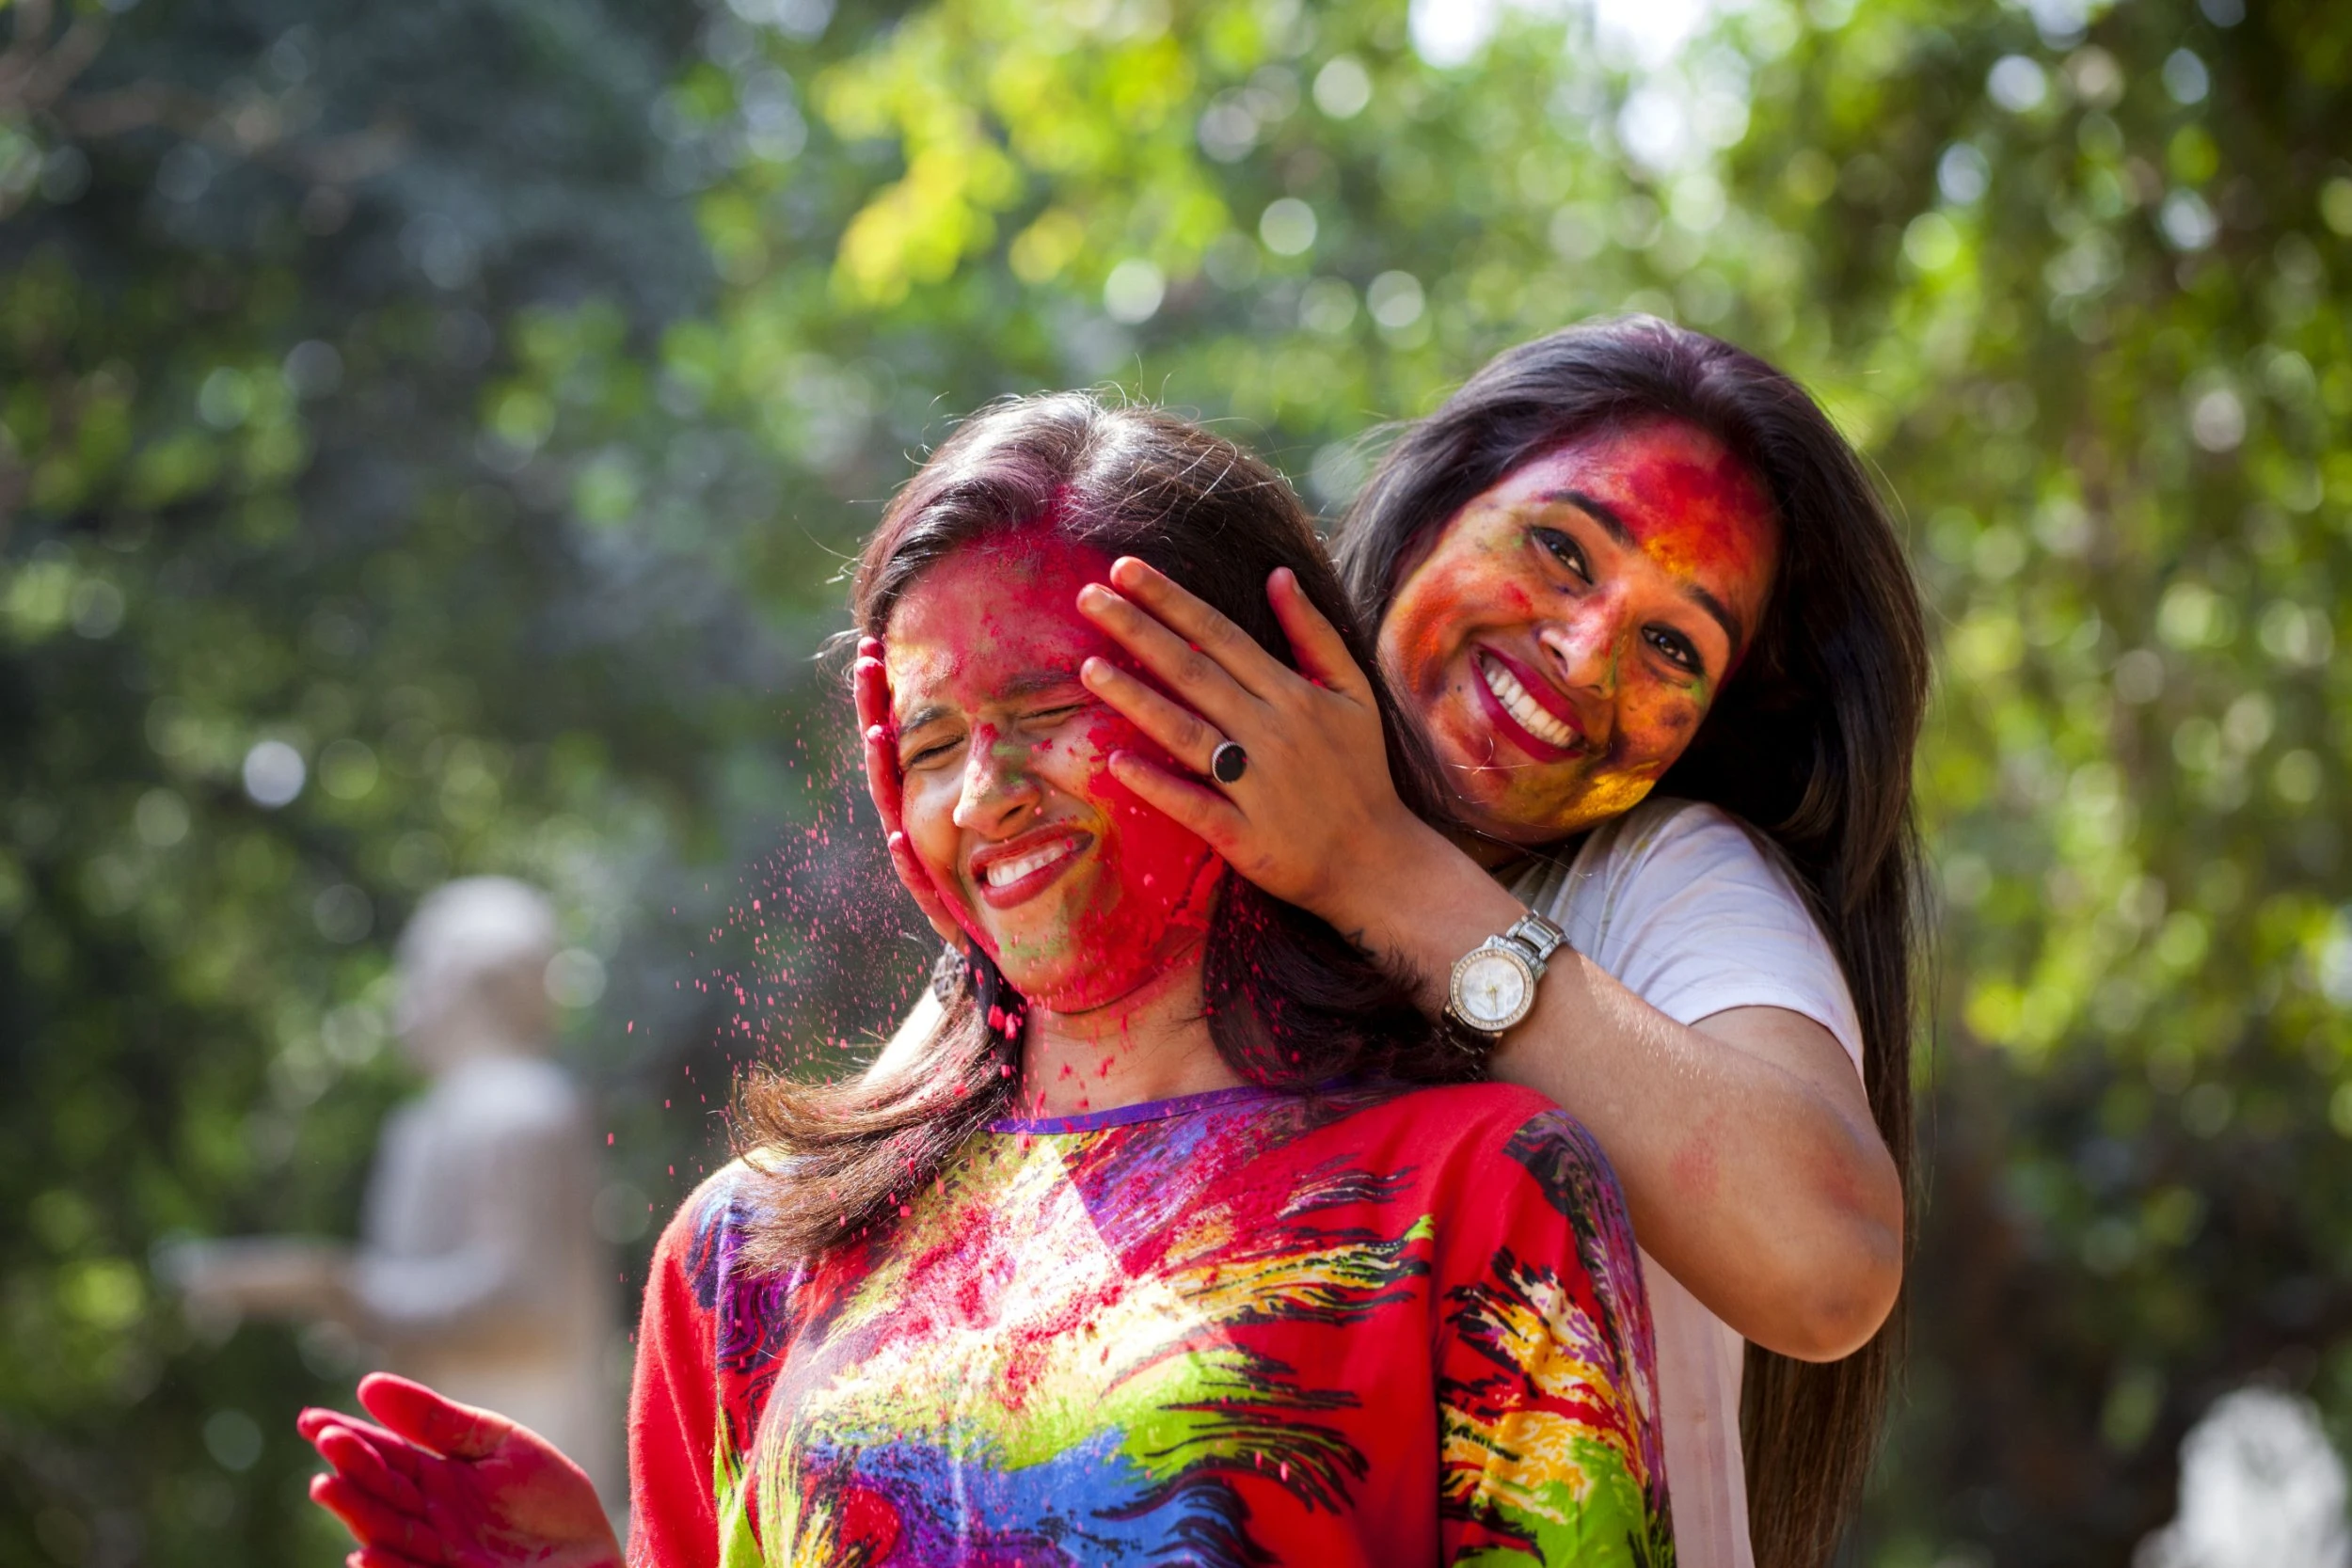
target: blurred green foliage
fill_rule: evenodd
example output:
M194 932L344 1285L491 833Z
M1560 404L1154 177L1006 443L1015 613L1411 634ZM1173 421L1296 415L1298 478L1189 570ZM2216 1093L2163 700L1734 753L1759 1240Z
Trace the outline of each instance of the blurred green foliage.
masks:
M749 1051L812 1051L889 1018L925 948L907 911L854 890L880 873L838 780L844 713L809 654L838 620L836 565L926 439L992 394L1105 380L1226 422L1334 513L1363 477L1381 422L1421 412L1493 350L1592 312L1645 309L1727 335L1804 377L1869 453L1901 505L1944 642L1921 794L1939 871L1938 986L1920 1056L1930 1149L1906 1398L1851 1559L1878 1565L2117 1562L2171 1508L2172 1444L2216 1391L2258 1375L2307 1390L2352 1425L2352 951L2341 589L2352 543L2352 19L2319 2L1755 0L1673 29L1678 8L1048 0L420 3L162 0L60 10L15 0L0 106L0 1200L25 1218L0 1238L0 1560L92 1564L331 1561L287 1418L348 1380L348 1353L314 1335L188 1323L150 1275L150 1248L175 1233L349 1227L375 1118L406 1082L387 1046L389 942L417 894L453 872L511 870L553 888L565 911L567 1048L609 1107L616 1213L664 1208L721 1148L710 1102Z

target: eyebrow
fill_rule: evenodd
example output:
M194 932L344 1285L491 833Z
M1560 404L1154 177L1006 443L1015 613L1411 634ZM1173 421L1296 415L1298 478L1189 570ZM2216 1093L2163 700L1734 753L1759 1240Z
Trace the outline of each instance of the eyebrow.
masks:
M1618 510L1586 492L1569 489L1544 493L1536 499L1546 504L1570 504L1591 516L1621 547L1638 550L1641 544ZM1743 627L1740 617L1716 595L1701 584L1684 584L1683 594L1718 624L1727 636L1735 657L1743 644Z
M1044 692L1082 686L1073 670L1060 669L1025 672L1011 676L996 689L994 700L1014 701ZM934 703L919 707L897 724L900 736L911 733L954 714L952 705Z

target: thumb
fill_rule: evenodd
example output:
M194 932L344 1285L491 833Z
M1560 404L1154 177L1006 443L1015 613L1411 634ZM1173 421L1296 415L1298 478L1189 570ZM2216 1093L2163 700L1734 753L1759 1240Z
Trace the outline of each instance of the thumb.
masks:
M360 1402L395 1434L451 1459L469 1461L485 1457L517 1429L516 1424L497 1413L453 1402L422 1385L390 1373L375 1372L362 1379L358 1390Z

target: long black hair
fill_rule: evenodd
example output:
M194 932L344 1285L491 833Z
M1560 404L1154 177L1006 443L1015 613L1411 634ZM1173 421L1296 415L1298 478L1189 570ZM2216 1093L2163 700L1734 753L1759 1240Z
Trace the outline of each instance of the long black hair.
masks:
M1688 422L1721 440L1767 489L1782 525L1777 582L1752 649L1656 792L1716 804L1767 837L1788 863L1842 965L1860 1017L1870 1110L1903 1180L1908 1237L1914 1134L1910 1086L1914 970L1918 958L1918 848L1912 807L1913 757L1928 690L1929 651L1920 603L1902 546L1858 456L1802 386L1734 345L1650 317L1634 316L1578 325L1513 348L1487 363L1433 414L1405 427L1343 520L1336 546L1340 573L1361 613L1376 626L1410 568L1462 506L1525 464L1584 434L1661 417ZM1814 1568L1834 1550L1874 1453L1902 1330L1899 1307L1867 1346L1837 1363L1804 1364L1749 1346L1741 1405L1752 1532L1759 1568Z
M1367 672L1376 669L1371 646L1295 494L1265 464L1201 427L1149 407L1111 406L1085 392L1008 399L968 419L897 494L864 548L852 580L852 613L862 635L885 638L893 609L943 559L1017 531L1047 527L1071 543L1146 561L1227 616L1284 662L1295 662L1265 593L1270 573L1286 566ZM1026 1003L982 950L966 946L941 1025L898 1071L831 1085L765 1072L749 1077L738 1097L736 1139L768 1190L752 1240L756 1259L777 1266L886 1223L910 1193L929 1184L971 1135L1012 1107ZM1226 867L1202 954L1205 1021L1219 1054L1248 1082L1304 1089L1343 1074L1422 1083L1475 1076L1474 1061L1416 1009L1410 982L1313 915L1263 893ZM1439 797L1433 762L1375 674L1392 778L1408 806L1426 812Z

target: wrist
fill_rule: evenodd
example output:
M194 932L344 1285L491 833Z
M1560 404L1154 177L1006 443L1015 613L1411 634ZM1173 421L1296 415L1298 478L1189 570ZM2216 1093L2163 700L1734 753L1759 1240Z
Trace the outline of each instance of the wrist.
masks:
M1378 953L1395 945L1401 902L1398 890L1430 886L1429 878L1448 875L1447 859L1464 860L1438 832L1407 811L1358 841L1345 863L1343 872L1310 909L1336 928Z
M1507 930L1495 934L1466 954L1453 966L1444 1018L1477 1042L1479 1055L1489 1055L1509 1031L1534 1012L1538 989L1553 954L1565 949L1565 931L1544 915L1532 911L1523 912Z

